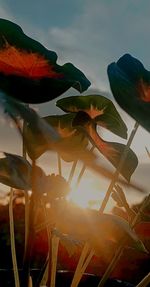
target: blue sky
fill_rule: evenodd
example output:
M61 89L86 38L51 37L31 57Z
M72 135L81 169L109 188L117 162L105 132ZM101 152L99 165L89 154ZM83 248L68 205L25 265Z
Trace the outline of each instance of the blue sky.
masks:
M150 70L150 0L139 0L85 0L57 0L53 1L47 0L28 0L24 1L18 0L0 0L0 17L12 20L21 26L26 34L38 40L48 48L57 52L59 63L71 62L80 68L92 82L92 88L101 92L105 92L110 96L110 89L106 71L108 64L116 60L124 54L128 52L142 61L146 68ZM140 128L136 140L133 144L133 149L139 153L142 160L142 164L148 163L148 158L145 152L145 145L150 148L150 137L147 132ZM56 112L55 101L40 106L40 111L47 113L49 111ZM123 116L128 125L130 131L134 123L124 112ZM9 138L4 131L4 135Z
M85 71L92 80L93 85L101 89L108 89L108 82L106 73L107 65L127 52L140 59L148 68L150 65L150 59L149 55L150 47L149 37L150 17L150 2L147 0L126 0L122 1L118 0L89 0L78 0L74 1L64 0L57 0L53 1L47 0L42 1L38 0L27 1L13 0L1 0L0 9L0 16L14 21L21 25L25 32L31 36L39 40L50 49L55 50L58 54L60 62L71 61Z

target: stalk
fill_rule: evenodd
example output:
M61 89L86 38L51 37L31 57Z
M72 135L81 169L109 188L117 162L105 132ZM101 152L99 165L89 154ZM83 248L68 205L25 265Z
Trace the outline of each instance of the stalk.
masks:
M51 276L50 287L55 287L56 277L57 260L58 251L59 243L59 237L58 237L55 235L53 235L52 238L52 244L51 242L52 247L52 251L51 258L52 256L51 271ZM49 285L47 286L49 287Z
M59 154L57 154L58 170L60 176L62 176L62 169L61 162L61 158Z
M99 211L101 212L99 213L103 213L104 211L110 196L112 191L115 184L118 179L120 172L126 159L127 154L129 149L131 145L135 135L139 126L140 125L136 122L132 131L126 145L123 153L117 168L114 174L114 176L109 186L105 196L103 200L102 204Z
M140 125L136 122L134 127L131 133L124 151L117 169L116 170L113 178L111 182L105 197L103 201L100 209L100 213L103 213L108 201L111 194L113 188L117 180L120 173L122 167L126 158L129 148L130 147L137 130L139 126ZM112 260L111 265L110 263L109 269L106 270L106 278L110 274L114 267L115 262L120 258L122 251L122 245L120 246L116 252L115 256ZM70 287L76 287L78 284L87 266L86 263L84 266L83 264L81 268L78 272L75 279L74 280L74 285ZM79 184L82 177L84 173L86 166L84 165L80 173L77 181L77 185ZM88 251L85 252L87 252L86 254L82 253L80 258L82 258L83 254L85 255L83 256L87 256L86 261L89 263L92 257L92 250L88 256L87 255ZM94 148L94 145L91 149L92 152ZM104 279L102 277L102 284L104 280L107 281ZM97 287L100 287L104 285L102 285L101 285ZM77 277L78 275L78 279L76 279ZM85 246L87 244L86 242ZM124 241L123 244L124 246Z
M150 282L150 273L148 273L141 281L138 285L135 286L138 287L144 287L148 286L148 285Z
M86 165L84 163L80 172L77 180L76 187L78 187L78 185L79 185L82 178L86 169ZM93 151L95 147L93 145L90 150L92 152Z
M78 160L74 161L69 175L68 182L70 184L73 178L77 164L78 161L76 161Z
M26 250L23 267L23 286L28 286L30 274L30 264L32 252L34 236L35 236L34 224L35 216L35 208L36 190L36 164L35 160L32 160L32 192L29 209L29 229L27 240Z
M90 248L90 247L88 243L86 242L82 250L82 252L78 262L78 264L75 271L73 279L71 285L71 287L75 287L78 285L76 285L79 280L80 282L81 277L80 279L81 270L83 266L86 259L88 252L89 254Z
M123 238L120 242L120 243L117 250L116 251L115 255L112 259L106 271L101 279L101 281L99 283L98 287L103 287L110 275L114 269L120 258L122 254L124 247L125 244L127 240L125 239L127 238ZM149 202L149 197L147 197L144 201L138 212L134 218L131 225L131 228L134 228L135 225L138 221L141 214L145 208L145 205L146 207L148 200Z
M26 254L27 244L28 235L29 227L29 203L30 205L29 200L29 195L27 190L24 191L25 201L25 241L24 254L24 259L26 255L25 254ZM23 135L22 148L22 152L23 158L25 158L26 160L27 156L26 151L26 147L25 143L24 136L26 125L25 121L24 123L23 121Z
M13 189L11 188L10 192L10 196L9 211L10 227L10 233L11 249L12 258L13 268L15 284L15 287L20 287L19 276L17 262L16 253L15 242L14 225L13 208Z

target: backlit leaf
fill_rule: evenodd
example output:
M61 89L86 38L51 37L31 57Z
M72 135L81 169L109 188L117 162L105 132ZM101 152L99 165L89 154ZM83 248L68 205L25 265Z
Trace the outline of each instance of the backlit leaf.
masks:
M32 169L30 164L27 160L20 156L7 153L3 153L4 155L4 157L0 159L0 182L13 188L25 190L31 189L31 169Z
M118 216L106 214L100 214L99 211L87 209L80 208L66 201L62 202L57 201L56 205L52 206L52 210L49 210L50 214L49 213L52 222L60 232L73 236L79 240L89 241L93 248L97 248L98 244L99 245L107 240L113 240L115 243L122 239L123 236L126 236L130 245L134 244L138 250L146 252L145 248L142 249L142 244L135 232L131 228L129 224L125 220Z
M91 122L90 117L84 112L78 112L77 116L76 117L73 122L74 126L77 126L82 129L89 138L93 145L110 161L115 168L117 168L125 148L125 145L120 143L113 142L109 142L102 139L97 132L95 123ZM120 172L125 178L125 179L129 181L138 164L138 160L136 154L130 149L129 149L127 154L126 159L122 167Z
M123 55L116 63L111 63L108 67L108 75L112 92L116 100L121 107L132 117L147 130L150 131L150 72L146 70L141 62L135 58L128 54Z
M0 90L10 96L27 103L40 103L48 101L61 95L71 87L73 87L81 92L87 89L90 85L89 81L82 72L70 63L67 63L61 66L56 63L57 59L57 54L54 52L47 49L38 42L25 35L21 28L16 24L10 21L4 19L0 19Z
M79 96L69 97L58 100L56 105L63 110L63 111L68 112L76 113L82 111L89 115L90 118L97 124L109 130L119 136L125 138L127 138L127 128L116 109L112 101L105 97L100 95L90 95L86 96Z

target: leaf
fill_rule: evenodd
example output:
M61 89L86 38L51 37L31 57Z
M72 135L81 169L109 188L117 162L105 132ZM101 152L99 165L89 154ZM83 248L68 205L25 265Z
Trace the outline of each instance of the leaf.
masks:
M45 141L47 141L47 145L49 145L49 149L52 150L56 151L60 153L63 148L60 143L59 145L60 137L56 131L51 127L43 120L40 118L36 112L20 103L15 101L12 99L3 95L1 103L7 112L17 125L17 126L22 137L23 137L22 131L18 117L22 118L25 121L29 122L33 121L32 130L32 131L34 135L35 128L35 124L37 125L37 129L41 132L42 132L44 137L45 137ZM96 156L91 152L87 150L84 151L86 152L79 152L74 155L75 156L75 160L81 160L86 166L94 171L98 174L104 176L104 177L112 179L113 175L111 171L108 170L108 169L101 165L96 163L95 158L96 160ZM36 154L34 150L31 146L28 138L24 137L25 142L28 153L32 160L33 159L35 158ZM133 188L144 192L143 188L135 184L129 184ZM119 182L121 182L125 185L126 185L130 186L125 182L119 178ZM63 152L67 153L70 151L68 151L65 146Z
M83 112L78 112L77 116L76 117L73 122L73 126L77 126L83 130L86 135L87 135L94 146L110 161L115 168L117 168L125 148L125 145L119 143L113 142L104 141L99 135L96 130L96 125L92 122L90 120L88 115L87 115ZM130 181L131 176L135 170L138 164L138 160L136 154L130 149L129 148L126 159L122 167L120 172L124 177L127 181Z
M64 114L66 115L54 116L48 116L43 118L46 123L47 124L55 130L61 138L59 142L55 143L55 150L59 151L60 155L64 160L69 162L74 160L77 155L85 150L87 145L88 145L88 139L84 137L82 133L78 132L75 127L72 126L72 121L75 115L71 114ZM35 157L37 158L42 155L45 151L50 150L52 149L53 145L52 141L51 144L46 141L39 129L35 128L32 128L33 125L31 121L31 123L27 124L24 131L24 136L29 139L30 145L34 151Z
M0 90L10 96L27 103L42 103L53 99L59 96L65 92L71 87L73 87L79 91L82 92L87 89L90 85L89 81L82 72L70 63L67 63L61 66L56 63L57 59L57 54L54 52L47 49L38 42L26 36L20 27L16 24L10 21L4 19L0 19Z
M68 162L74 161L80 153L86 153L86 148L88 144L88 138L84 136L83 132L78 131L75 127L71 126L75 116L74 114L63 114L65 115L55 116L49 116L44 118L48 124L49 123L52 127L54 127L58 133L61 137L61 141L56 144L57 146L61 146L63 150L60 150L60 155L62 159ZM89 153L88 150L87 153Z
M111 100L108 99L103 96L99 95L89 95L87 96L77 96L64 98L57 101L56 105L64 111L66 112L77 113L81 111L86 113L92 121L93 119L96 124L97 124L105 128L119 136L125 138L126 140L127 136L127 128L125 124L121 118L114 105Z
M111 63L108 67L108 71L107 69L111 89L114 96L118 104L132 117L147 130L150 131L150 121L149 117L150 113L150 72L146 70L141 62L135 58L128 54L123 55L116 63Z
M82 242L78 240L73 237L66 234L62 234L62 233L55 229L53 231L54 234L59 237L62 245L67 251L69 255L69 257L73 256L74 253L77 252L78 248L82 246L83 242Z
M60 137L56 131L42 119L40 118L36 112L32 109L10 98L5 96L2 103L6 112L8 113L10 117L14 120L18 127L22 137L24 137L26 148L28 154L31 159L35 159L40 155L46 150L51 149L51 150L55 150L54 146L56 141L59 141ZM20 119L23 119L27 128L28 125L28 134L26 133L23 135L22 129L18 120L20 121ZM46 147L46 148L42 146L43 143ZM36 144L39 142L39 145Z
M0 159L0 182L13 188L24 190L28 190L31 189L31 169L32 169L30 164L27 160L20 156L7 153L3 153L5 157Z
M142 248L138 237L135 232L131 229L130 225L125 220L118 216L106 214L100 214L99 211L87 209L80 208L68 202L57 201L56 205L53 205L50 211L50 217L53 223L60 232L73 236L80 241L84 240L89 241L93 248L95 248L99 245L106 240L113 240L115 243L122 239L123 236L126 236L128 240L128 244L132 244L135 243L136 247L141 250ZM144 252L146 250L142 250Z

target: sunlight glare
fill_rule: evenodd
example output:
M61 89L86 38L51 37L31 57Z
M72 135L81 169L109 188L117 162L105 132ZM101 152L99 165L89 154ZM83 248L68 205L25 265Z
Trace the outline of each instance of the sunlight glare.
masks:
M100 183L99 185L97 180L96 182L91 178L85 177L85 179L84 177L77 188L73 182L72 187L72 189L67 199L73 202L79 206L85 208L99 209L103 199L105 195L105 191L100 190ZM112 209L113 205L110 203L108 207L107 211Z

